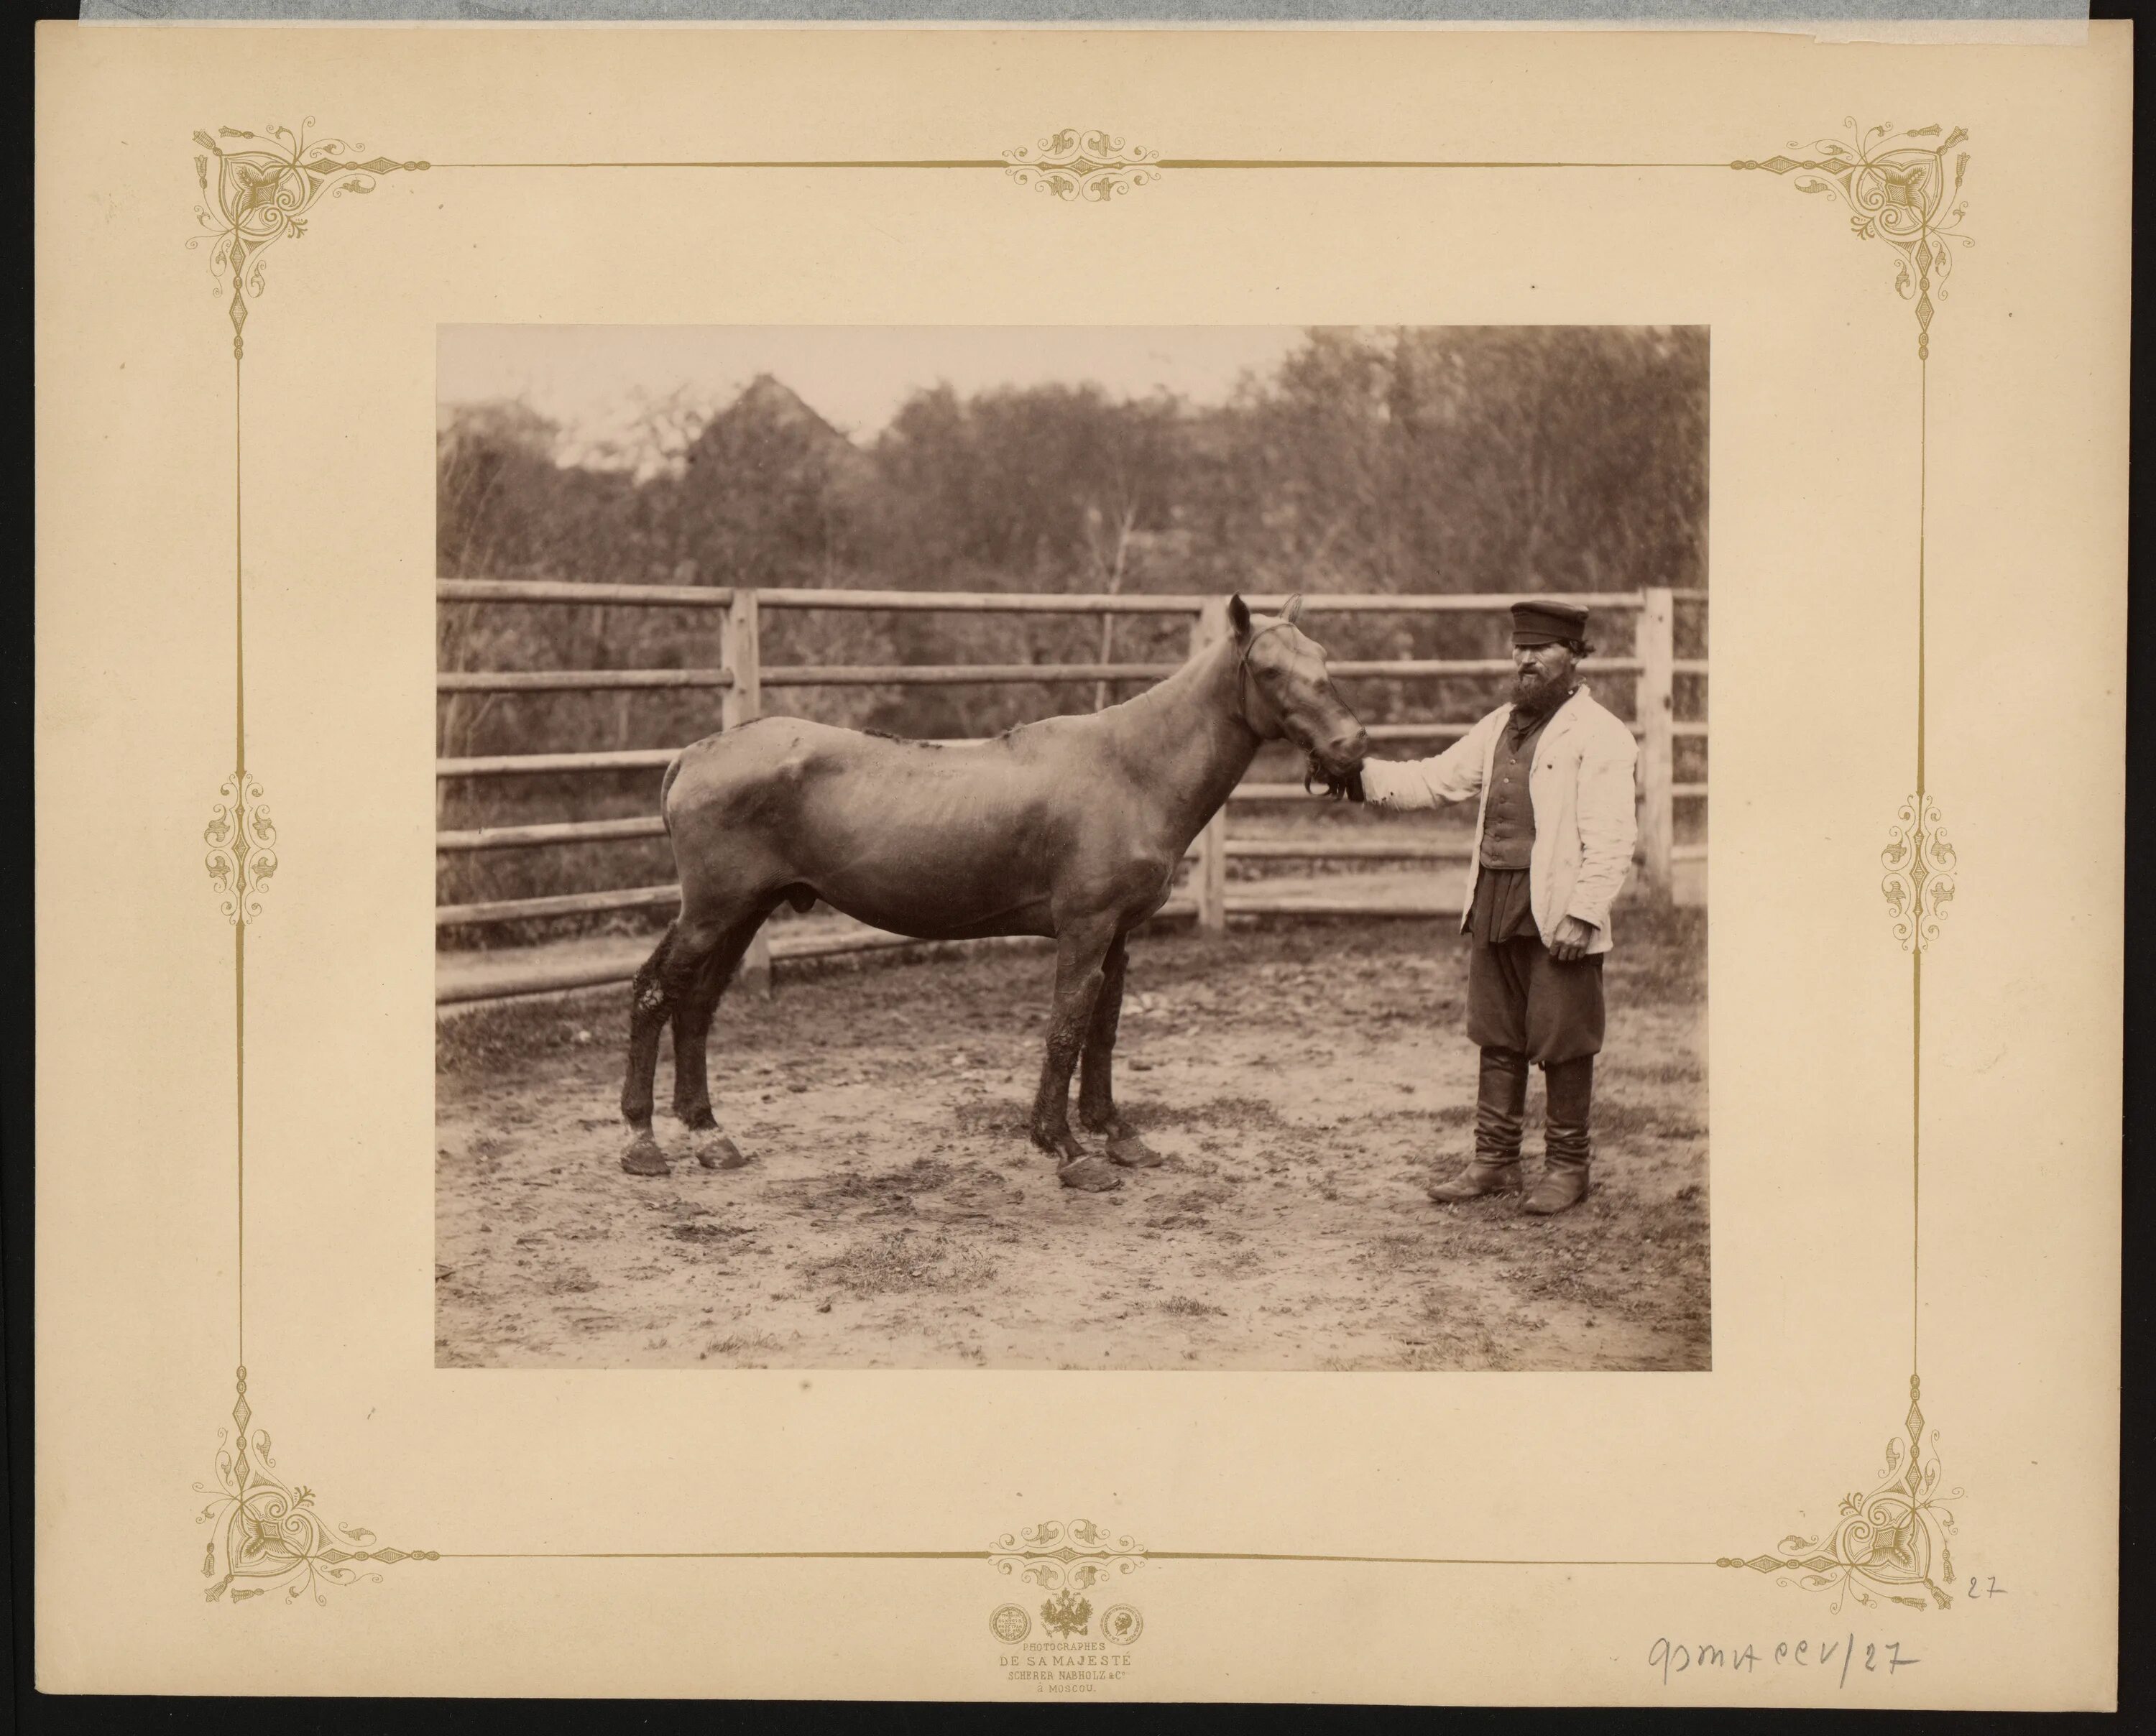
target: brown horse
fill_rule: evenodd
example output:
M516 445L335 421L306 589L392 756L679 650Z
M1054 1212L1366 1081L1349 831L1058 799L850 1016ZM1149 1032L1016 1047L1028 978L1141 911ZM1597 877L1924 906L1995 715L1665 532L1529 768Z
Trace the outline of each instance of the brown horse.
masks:
M1167 902L1178 863L1268 740L1288 739L1336 796L1366 755L1366 733L1333 689L1322 649L1296 627L1301 598L1291 598L1279 617L1253 616L1239 596L1228 608L1232 633L1141 696L1096 714L1047 718L983 742L942 747L780 717L758 720L688 746L666 770L660 797L681 880L681 911L634 981L623 1110L630 1136L621 1164L632 1175L665 1174L669 1165L652 1132L654 1078L661 1030L675 1029L675 1105L706 1168L732 1169L747 1161L713 1116L706 1078L706 1042L718 1001L760 925L784 901L805 912L818 898L862 922L926 940L1037 935L1058 944L1054 1005L1030 1132L1069 1187L1102 1191L1121 1185L1113 1168L1160 1162L1116 1112L1110 1081L1124 983L1127 936ZM1069 1126L1068 1088L1082 1052L1080 1121L1106 1139L1106 1157L1087 1153Z

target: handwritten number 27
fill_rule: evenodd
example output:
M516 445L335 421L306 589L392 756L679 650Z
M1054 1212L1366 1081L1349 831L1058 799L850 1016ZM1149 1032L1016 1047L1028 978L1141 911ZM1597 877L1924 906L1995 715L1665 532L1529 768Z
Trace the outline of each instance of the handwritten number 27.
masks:
M2008 1595L2005 1590L1998 1585L1995 1575L1984 1580L1974 1575L1969 1578L1967 1596L1972 1600Z

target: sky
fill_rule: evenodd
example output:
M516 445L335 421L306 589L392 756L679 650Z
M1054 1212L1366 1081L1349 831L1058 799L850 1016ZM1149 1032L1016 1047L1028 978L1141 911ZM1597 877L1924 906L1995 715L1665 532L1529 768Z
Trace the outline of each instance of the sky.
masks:
M693 404L721 407L759 372L771 372L834 425L858 438L873 438L912 392L946 382L963 395L1004 385L1096 382L1113 397L1142 397L1160 387L1203 405L1224 402L1245 370L1267 374L1303 336L1298 327L971 327L470 325L442 327L438 348L438 399L441 406L520 397L564 428L562 457L572 458L633 420L642 404L682 390Z

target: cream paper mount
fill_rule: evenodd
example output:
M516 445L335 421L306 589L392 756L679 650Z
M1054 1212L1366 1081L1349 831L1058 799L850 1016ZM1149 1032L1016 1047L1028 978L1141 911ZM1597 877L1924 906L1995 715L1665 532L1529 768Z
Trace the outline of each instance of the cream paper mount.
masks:
M1953 1498L1922 1411L1916 1332L1921 1255L1922 964L1953 895L1955 855L1925 781L1925 646L1920 627L1913 676L1917 702L1912 749L1915 788L1890 823L1879 858L1890 934L1911 960L1911 1335L1907 1408L1870 1493L1845 1498L1830 1531L1783 1536L1774 1551L1718 1557L1711 1565L1748 1570L1843 1597L1951 1606ZM1962 189L1971 161L1966 130L1934 123L1901 131L1844 119L1851 136L1789 146L1804 155L1731 160L1726 167L1792 178L1797 190L1838 200L1856 236L1892 249L1894 289L1913 305L1917 455L1924 462L1931 328L1957 247L1969 248ZM321 202L372 192L383 175L429 172L429 161L362 156L365 146L311 135L311 115L297 130L271 121L260 132L228 126L196 132L195 176L206 201L195 210L214 274L230 285L236 499L245 499L242 370L250 305L264 293L264 253L281 238L301 237ZM254 1427L244 1363L244 1212L234 1229L240 1294L236 1306L237 1393L231 1432L219 1429L215 1483L201 1517L213 1530L203 1561L207 1597L244 1599L280 1589L292 1598L358 1577L367 1564L442 1559L439 1551L376 1548L373 1532L329 1522L314 1509L313 1492L276 1476L266 1431ZM1062 202L1107 203L1178 169L1595 167L1589 164L1168 158L1101 129L1062 128L1029 146L974 160L761 162L749 158L701 166L733 170L1002 169L1014 183ZM244 521L236 525L233 627L242 670L234 690L235 764L204 830L205 860L221 911L234 927L234 1069L242 1077L245 1063L245 931L279 863L268 802L246 766ZM1084 1518L1032 1526L976 1554L1009 1575L1017 1564L1037 1579L1044 1559L1065 1567L1097 1554L1127 1571L1144 1554L1126 1539L1113 1554L1091 1547L1106 1534ZM1916 515L1915 609L1924 609L1923 496ZM238 1194L244 1197L244 1125L233 1152ZM1701 163L1634 166L1695 170Z
M1960 1654L1939 1629L2024 1586L2033 1605L2047 1592L1999 1549L1984 1548L1979 1528L1965 1542L1957 1510L1980 1508L1984 1492L1946 1470L1948 1447L1982 1434L1995 1406L1969 1383L1969 1346L1953 1344L1948 1360L1961 1378L1943 1395L1937 1381L1928 1393L1928 1350L1960 1331L1970 1262L1992 1262L2011 1247L1998 1224L1974 1216L1958 1188L1943 1232L1926 1198L1943 1161L1964 1174L1971 1160L1967 1147L1941 1149L1943 1120L1966 1132L1963 1117L1940 1113L1938 1056L1942 1039L1927 1028L1926 965L1958 938L1949 924L1961 866L1948 837L1948 806L1967 803L1986 816L1979 835L2001 837L1988 796L1959 782L1935 783L1943 761L1937 621L1943 582L1929 547L1943 486L1967 509L1971 469L1982 471L1990 457L1991 414L1952 374L1964 361L1952 342L1958 264L1981 228L1987 249L2024 250L2053 244L2109 259L2089 242L2097 219L2076 206L2051 238L1986 222L1985 177L2033 148L1997 124L2002 104L2033 90L2049 51L2003 56L1969 74L1969 110L1945 105L1970 57L1945 51L1918 61L1845 50L1841 65L1853 89L1891 90L1897 67L1921 95L1921 125L1875 119L1882 104L1831 126L1792 126L1780 115L1780 71L1804 58L1687 44L1668 59L1690 76L1724 65L1759 106L1758 125L1722 140L1724 154L1656 160L1637 146L1656 128L1629 117L1609 155L1536 158L1518 152L1521 134L1532 128L1491 128L1484 150L1458 155L1369 154L1370 125L1343 128L1358 148L1332 154L1326 147L1329 110L1316 101L1274 128L1285 147L1276 155L1250 155L1246 130L1172 124L1173 105L1156 87L1127 105L1159 116L1147 129L1057 125L1075 118L1109 120L1116 74L1126 74L1147 44L1089 37L1076 52L1087 76L1071 79L1072 95L1024 142L963 116L939 114L931 125L893 125L893 135L914 141L902 153L758 154L754 128L717 120L702 129L711 155L652 151L625 136L619 158L560 156L526 148L513 115L490 127L498 153L481 161L455 141L444 145L409 124L426 105L406 97L397 104L406 125L387 149L347 137L348 127L382 137L376 115L341 110L326 131L310 115L289 124L237 106L230 92L258 88L268 100L287 100L312 65L325 75L315 81L346 89L371 77L326 77L326 40L296 33L217 32L248 47L250 74L235 79L229 61L206 84L192 136L163 125L199 59L177 51L167 59L138 41L93 50L71 32L44 37L48 96L41 128L49 142L66 136L57 107L63 88L100 102L130 78L156 85L145 117L157 117L156 128L137 124L129 147L146 153L131 197L172 190L173 177L157 172L146 153L167 147L192 172L192 217L183 199L162 212L175 249L194 248L215 287L216 318L193 321L183 311L171 317L192 344L229 350L223 406L205 401L188 407L199 431L222 417L228 459L223 497L204 496L199 510L213 526L222 524L230 543L223 611L217 621L189 624L207 646L221 638L231 652L231 683L222 700L230 766L196 822L211 896L202 901L201 922L223 924L228 942L228 1042L221 1095L229 1110L223 1181L191 1173L187 1186L223 1194L228 1246L198 1267L226 1274L223 1339L232 1349L230 1426L209 1432L223 1401L205 1402L200 1439L207 1462L192 1482L200 1534L198 1600L220 1608L261 1600L347 1607L359 1581L385 1582L369 1599L421 1596L429 1611L509 1595L506 1567L528 1586L536 1563L561 1563L564 1588L581 1569L608 1563L606 1585L625 1585L616 1564L786 1563L813 1573L981 1573L977 1593L940 1579L936 1635L958 1623L962 1609L985 1649L909 1636L931 1653L864 1665L858 1691L1017 1695L1034 1690L988 1653L1009 1659L1038 1624L1045 1641L1067 1646L1096 1633L1122 1664L1095 1672L1085 1692L1141 1695L1294 1694L1300 1681L1324 1696L1362 1697L1317 1664L1302 1677L1250 1663L1224 1676L1208 1672L1233 1652L1219 1613L1204 1614L1208 1599L1262 1596L1368 1611L1375 1599L1435 1613L1490 1600L1530 1631L1548 1615L1538 1615L1537 1586L1570 1585L1599 1575L1598 1598L1614 1592L1636 1569L1650 1598L1666 1595L1672 1574L1696 1573L1702 1588L1756 1586L1768 1595L1684 1595L1690 1624L1632 1645L1646 1632L1625 1631L1629 1655L1543 1657L1448 1677L1439 1662L1398 1668L1372 1662L1365 1677L1370 1698L1553 1698L1768 1702L1851 1698L1851 1657L1862 1646L1856 1694L1864 1703L2101 1703L2109 1692L2106 1648L2073 1657L2065 1672L2029 1665L2026 1690L1904 1667L1903 1657ZM1845 962L1862 975L1876 970L1881 955L1899 960L1901 1013L1898 1030L1877 1025L1899 1052L1898 1088L1852 1088L1853 1145L1880 1160L1862 1167L1863 1191L1853 1209L1867 1224L1890 1228L1856 1237L1862 1252L1833 1273L1810 1277L1853 1293L1848 1314L1869 1324L1871 1340L1850 1349L1849 1367L1865 1388L1840 1401L1872 1419L1876 1458L1851 1462L1846 1443L1866 1431L1847 1416L1827 1418L1820 1439L1828 1448L1800 1488L1739 1479L1748 1498L1714 1518L1719 1549L1641 1549L1638 1540L1652 1534L1638 1522L1614 1527L1630 1546L1550 1549L1546 1531L1517 1553L1372 1549L1370 1528L1353 1526L1333 1548L1301 1546L1323 1513L1283 1526L1258 1506L1246 1506L1246 1540L1226 1548L1211 1523L1203 1537L1175 1535L1158 1490L1135 1505L1155 1516L1142 1542L1127 1529L1129 1474L1081 1489L1014 1480L1002 1523L968 1532L922 1531L915 1547L831 1547L829 1533L811 1525L798 1548L732 1546L726 1526L687 1512L671 1528L680 1547L644 1547L646 1527L634 1526L619 1547L552 1548L552 1522L511 1530L463 1523L444 1535L438 1527L416 1526L394 1512L393 1490L429 1474L425 1464L403 1463L378 1479L368 1517L382 1534L350 1521L351 1493L325 1475L322 1493L274 1457L266 1426L296 1345L275 1324L292 1297L290 1242L320 1233L281 1156L267 1185L249 1196L264 1135L250 1127L251 1087L290 1053L263 1049L259 1022L250 1027L249 936L323 863L321 847L280 837L261 766L275 764L285 778L315 776L302 748L265 743L259 712L249 736L250 684L306 641L287 581L270 570L308 546L309 503L292 498L290 472L273 466L265 478L257 456L278 441L305 384L290 354L265 363L278 346L321 345L329 335L309 327L309 274L325 268L300 243L334 226L365 233L364 251L337 255L336 264L408 274L416 263L403 257L398 232L418 200L485 210L487 201L555 198L554 190L580 177L604 177L610 187L663 180L670 200L692 200L705 188L778 181L813 208L820 190L880 182L879 197L893 202L927 176L964 186L968 221L977 227L999 220L987 202L1004 200L1014 221L1027 208L1070 207L1056 220L1086 228L1084 246L1111 256L1134 243L1115 229L1148 201L1178 198L1196 223L1215 190L1277 184L1285 224L1307 223L1329 190L1358 182L1383 183L1389 197L1409 198L1408 189L1502 177L1516 197L1563 198L1570 178L1591 177L1599 197L1636 202L1649 231L1671 220L1666 190L1692 197L1704 177L1719 175L1821 253L1852 250L1863 261L1862 294L1836 317L1852 334L1850 356L1772 354L1772 366L1862 371L1892 374L1879 388L1897 408L1892 425L1851 432L1867 456L1856 470L1887 470L1916 482L1893 528L1894 544L1874 551L1877 578L1868 596L1881 617L1910 624L1892 699L1864 731L1879 770L1850 780L1842 825L1810 863L1825 863L1838 879L1821 897L1839 914L1860 885L1872 910L1867 958L1851 952ZM60 1513L51 1505L68 1478L43 1453L44 1572L43 1674L59 1687L123 1686L108 1653L55 1636L54 1625L72 1619L79 1594L73 1576L50 1570L55 1545L83 1534L80 1508ZM1546 44L1450 45L1425 35L1396 38L1397 48L1440 81L1462 75L1460 67L1515 54L1556 62L1552 83L1523 85L1530 108L1556 102L1581 65ZM41 1216L41 1251L51 1251L40 1289L47 1357L63 1346L50 1330L53 1311L81 1292L75 1252L81 1220L69 1208L49 1206ZM1368 64L1354 44L1316 36L1235 39L1222 52L1254 60L1266 53L1315 56L1327 79L1346 79ZM2079 591L2075 632L2101 631L2123 597L2119 572L2100 562L2112 545L2091 545L2098 563L2069 574ZM755 76L846 61L862 38L766 38ZM381 58L383 76L429 64L424 33L339 37L341 49ZM2123 84L2117 33L2097 33L2096 72L2075 64L2087 101L2115 100ZM1802 1674L1774 1648L1800 1635L1841 1642L1840 1680ZM830 1681L761 1676L752 1666L706 1678L703 1692L830 1691ZM812 1617L832 1580L757 1583L765 1611L791 1610L796 1621ZM603 1657L564 1668L551 1685L563 1691L637 1691ZM1121 1388L1087 1387L1097 1428L1112 1436L1118 1404L1143 1405L1158 1384L1130 1376ZM1734 638L1803 613L1802 599L1736 603ZM1720 336L1716 390L1717 515L1732 510L1722 458L1729 413ZM517 69L538 84L575 89L577 74L557 54L516 59ZM2001 679L1955 617L1948 681L1982 661L1991 679ZM2115 746L2112 709L2082 725L2075 745L2101 761ZM61 639L75 627L54 601L59 561L41 561L41 612ZM1006 38L1032 83L1057 82L1041 59L1048 38ZM364 1294L406 1283L412 1275L383 1270L339 1275L340 1293ZM309 1685L334 1685L354 1678L309 1638ZM1966 1023L1956 1024L1948 1047L1947 1090L1967 1084ZM1750 1254L1772 1244L1772 1234L1732 1237L1720 1230L1717 1213L1717 1292L1727 1283L1722 1263L1733 1241ZM1469 130L1404 120L1394 130L1401 141L1471 136ZM1741 884L1748 852L1773 835L1739 821L1730 828ZM2114 1079L2093 1059L2083 1078L2098 1124ZM2084 882L2099 894L2112 884L2113 832L2102 831L2099 859ZM1044 263L1060 262L1068 242L1028 228L1022 243ZM465 318L488 298L458 289L440 297L440 319ZM613 1377L579 1377L561 1390L578 1406L605 1402L598 1393ZM1671 310L1691 317L1702 309L1696 289L1681 281L1662 286ZM927 63L942 51L934 38L871 38ZM243 1689L293 1678L276 1672L244 1680L222 1666L206 1686ZM1153 1595L1143 1613L1124 1588L1173 1573L1177 1585ZM2101 1226L2114 1196L2101 1185L2075 1217ZM1716 1380L1740 1349L1729 1340L1717 1296ZM414 1679L482 1688L495 1679L487 1669ZM742 38L698 32L685 40L693 59ZM2110 1473L2099 1462L2060 1467L2102 1491ZM1653 273L1628 261L1626 315ZM162 1600L179 1594L171 1563L146 1578ZM1956 980L1964 998L1994 992L1984 988L1981 962ZM310 474L308 486L331 500L345 484L336 474ZM262 1656L292 1643L260 1628L246 1644ZM1219 318L1247 318L1249 305L1214 291ZM1948 730L1972 719L1970 702L1950 699L1944 708ZM2099 1612L2109 1593L2097 1560L2095 1583L2080 1592ZM1899 798L1871 807L1880 776L1891 768ZM1188 319L1206 303L1204 293L1164 298ZM328 1419L286 1421L281 1432L320 1435ZM1469 297L1462 318L1486 318L1494 291ZM52 228L40 226L48 264L69 244ZM1959 1269L1949 1283L1955 1305L1942 1311L1929 1288ZM272 520L274 556L256 552L257 525ZM2108 320L2122 284L2105 282L2096 297ZM606 56L624 39L605 32L583 38ZM1786 81L1807 90L1820 81L1815 62ZM626 296L624 313L642 319L654 297ZM1717 597L1738 582L1717 552ZM48 1362L43 1378L49 1401L65 1380ZM2056 300L2031 305L2032 320L2059 318ZM1991 750L1995 732L1973 727L1974 752ZM1981 883L1991 864L1971 851L1972 883ZM486 51L459 46L456 64L468 69ZM161 1452L172 1437L162 1411L153 1436ZM729 280L719 299L760 304ZM1809 299L1827 291L1792 283L1779 293ZM1732 1427L1734 1452L1762 1419ZM1032 1381L1029 1401L1054 1407L1053 1393ZM698 1677L659 1672L666 1692ZM1310 1617L1313 1633L1337 1628L1337 1616ZM1176 54L1202 55L1204 45L1173 38ZM279 680L279 715L290 715L290 683ZM1755 482L1772 467L1748 461L1739 469ZM1279 86L1276 71L1250 75L1263 90ZM2114 1009L2091 1008L2100 1037ZM260 639L264 610L275 622L270 649ZM757 202L748 220L773 222L772 207ZM2087 1452L2085 1431L2058 1449ZM1065 1517L1080 1502L1098 1502L1090 1516ZM949 155L927 154L917 141L932 136ZM1717 970L1717 1004L1735 992ZM2105 476L2114 474L2114 453L2097 448ZM1717 814L1727 775L1718 751ZM1835 292L1851 282L1845 269L1827 274ZM1632 46L1640 64L1653 67L1651 47ZM1185 1638L1163 1637L1173 1611ZM2096 1294L2106 1294L2107 1272L2093 1267ZM49 1140L46 1175L64 1150ZM1718 1625L1702 1627L1698 1611L1718 1610ZM47 376L47 415L61 382ZM2108 1165L2102 1146L2083 1154L2092 1164ZM444 1605L446 1576L465 1580ZM2000 944L1987 926L1977 939L1987 950ZM2000 872L2012 898L2026 884ZM1695 1537L1697 1523L1659 1529ZM619 242L614 228L592 238L597 245ZM1829 946L1851 932L1830 922ZM1878 1248L1898 1242L1899 1257L1880 1257ZM1894 333L1890 361L1876 333ZM848 223L865 221L854 203L842 210ZM1801 1413L1779 1421L1804 1434ZM655 137L678 137L678 125L654 129ZM433 1589L418 1593L413 1575L424 1574ZM2102 1402L2093 1387L2080 1395L2092 1407ZM893 319L914 317L911 305L893 309ZM2087 982L2101 1001L2112 985ZM295 1612L283 1621L332 1619ZM51 745L49 687L44 738ZM290 988L280 986L277 1005L290 1006ZM1107 1390L1123 1395L1104 1406L1098 1395ZM308 919L320 920L319 901L307 904ZM152 1483L172 1472L144 1466ZM1972 762L1943 749L1943 763ZM401 202L382 197L395 187L409 195ZM1717 1155L1731 1161L1718 1129ZM2066 643L2080 649L2087 642L2070 633ZM1948 1421L1949 1433L1934 1426L1935 1414ZM1123 306L1103 310L1111 317L1128 314Z

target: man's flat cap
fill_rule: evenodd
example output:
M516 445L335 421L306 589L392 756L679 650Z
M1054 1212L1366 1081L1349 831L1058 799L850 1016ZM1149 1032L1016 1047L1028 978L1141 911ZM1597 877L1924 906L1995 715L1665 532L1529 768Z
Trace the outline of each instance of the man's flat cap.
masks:
M1531 647L1585 638L1589 613L1585 607L1550 599L1528 599L1511 605L1513 624L1513 644L1521 647Z

